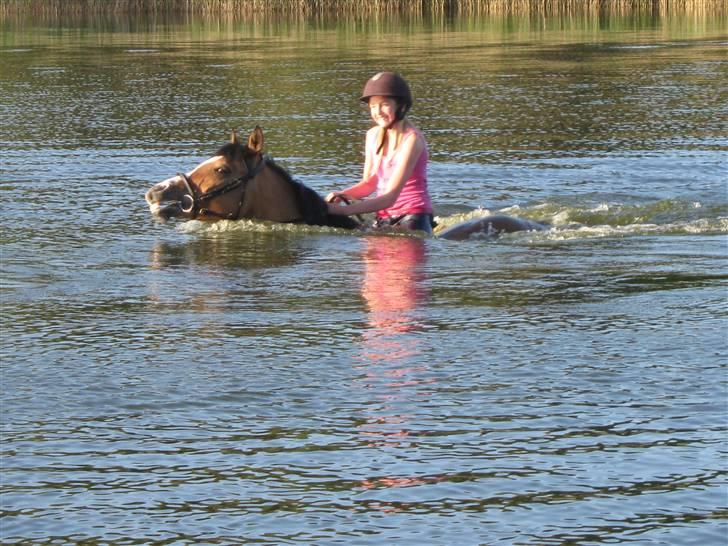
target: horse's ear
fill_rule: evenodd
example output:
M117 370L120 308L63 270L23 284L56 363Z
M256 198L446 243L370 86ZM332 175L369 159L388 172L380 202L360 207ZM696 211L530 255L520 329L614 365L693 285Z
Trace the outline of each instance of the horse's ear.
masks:
M256 126L252 133L250 135L248 141L248 148L258 153L262 152L264 144L263 132L260 126Z
M242 144L242 143L238 134L236 130L234 128L231 133L231 143L234 144Z

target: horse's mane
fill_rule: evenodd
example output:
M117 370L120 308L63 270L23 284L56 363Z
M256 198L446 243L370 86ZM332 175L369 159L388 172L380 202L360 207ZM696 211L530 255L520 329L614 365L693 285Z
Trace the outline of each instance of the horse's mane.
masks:
M353 229L359 225L356 221L346 216L333 215L329 214L327 205L323 198L314 190L294 179L288 171L273 160L269 155L265 156L266 165L274 171L293 189L297 203L306 224L338 227ZM215 155L221 155L232 161L239 153L244 157L254 154L247 146L239 143L227 143L218 149Z
M353 229L360 225L354 220L346 216L332 215L328 213L328 206L322 197L314 190L302 183L294 179L287 170L279 165L270 157L266 155L266 164L284 179L294 190L299 207L304 218L305 223L311 225L321 225Z

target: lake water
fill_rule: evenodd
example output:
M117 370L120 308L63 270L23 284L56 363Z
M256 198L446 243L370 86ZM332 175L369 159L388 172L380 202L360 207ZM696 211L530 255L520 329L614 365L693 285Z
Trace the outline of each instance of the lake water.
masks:
M728 199L726 183L726 19L699 15L665 18L558 18L374 19L363 21L85 19L81 21L5 20L0 41L0 125L2 209L2 484L0 534L3 544L613 544L726 544L726 338ZM430 142L430 189L441 225L497 211L552 223L551 231L463 241L353 234L329 229L247 222L156 224L142 196L153 183L195 166L228 138L228 129L263 126L269 153L298 179L324 194L358 179L368 118L356 100L365 80L380 69L398 69L409 79L416 100L411 116Z

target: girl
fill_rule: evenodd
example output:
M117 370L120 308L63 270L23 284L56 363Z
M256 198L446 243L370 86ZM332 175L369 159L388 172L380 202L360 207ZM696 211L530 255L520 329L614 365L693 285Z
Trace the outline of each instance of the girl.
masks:
M433 211L427 187L427 169L428 153L424 135L405 118L413 102L409 86L401 76L392 72L380 72L367 81L360 100L367 103L375 126L368 131L366 137L366 155L362 181L340 192L332 192L326 197L330 214L349 215L376 212L377 219L375 223L376 228L392 227L408 230L420 230L432 235ZM340 201L367 197L376 191L376 197L341 206Z

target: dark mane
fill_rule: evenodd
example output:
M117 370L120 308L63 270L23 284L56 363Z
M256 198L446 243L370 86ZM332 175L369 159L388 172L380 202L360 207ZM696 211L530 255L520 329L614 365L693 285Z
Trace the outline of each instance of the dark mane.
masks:
M327 205L322 197L314 190L293 178L288 171L279 165L270 157L266 155L266 164L271 168L289 184L294 190L299 207L303 215L303 219L306 224L339 227L347 229L354 229L359 226L358 222L346 216L329 215Z
M303 185L303 184L295 180L289 172L283 167L274 161L275 160L266 154L266 164L274 170L278 174L288 183L294 185Z

